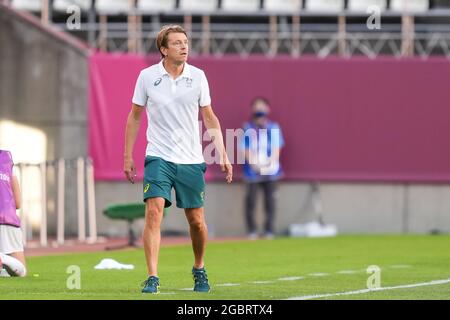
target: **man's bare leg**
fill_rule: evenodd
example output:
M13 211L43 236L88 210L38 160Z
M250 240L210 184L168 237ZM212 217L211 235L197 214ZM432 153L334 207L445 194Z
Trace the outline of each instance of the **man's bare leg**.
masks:
M208 231L204 215L204 207L200 208L193 208L185 209L185 214L189 223L190 229L190 233L195 260L194 265L195 269L201 269L204 265L204 256L206 247L207 239L207 235Z
M148 273L149 276L157 276L157 270L161 237L161 222L162 222L165 199L160 197L155 198L150 198L146 200L145 224L143 234L143 241Z

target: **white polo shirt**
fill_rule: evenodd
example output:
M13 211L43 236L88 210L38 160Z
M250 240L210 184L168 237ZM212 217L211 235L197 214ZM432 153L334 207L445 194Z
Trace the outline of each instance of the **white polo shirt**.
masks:
M208 82L204 72L200 69L185 63L182 74L177 79L173 79L165 69L162 62L151 66L141 71L136 84L132 101L135 105L146 106L148 119L146 155L161 157L165 160L180 164L196 164L204 162L200 137L198 118L199 108L210 105L211 101Z

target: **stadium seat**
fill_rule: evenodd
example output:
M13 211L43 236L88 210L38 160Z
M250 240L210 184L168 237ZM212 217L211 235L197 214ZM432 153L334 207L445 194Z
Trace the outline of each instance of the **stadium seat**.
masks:
M429 0L391 0L390 9L393 11L407 12L414 13L422 13L428 11L429 7Z
M128 226L128 241L126 244L115 247L107 247L106 250L124 248L129 246L134 247L138 246L137 243L137 239L132 227L134 220L141 219L145 217L145 203L141 202L139 203L113 204L104 209L103 212L108 218L118 220L123 220L127 222ZM165 207L163 215L165 217L167 214L169 209Z
M301 8L302 2L301 0L265 0L263 3L264 7L262 8L268 11L279 12L290 12L292 13L297 12L302 9Z
M137 3L137 9L142 12L165 12L175 10L176 6L176 0L138 0Z
M450 1L448 0L434 0L432 3L432 9L449 9L450 7Z
M305 9L309 11L320 12L327 12L334 13L339 12L344 10L345 3L344 0L304 0L306 1L305 5Z
M13 0L12 3L11 2L13 8L20 10L30 11L33 12L37 12L41 11L41 0Z
M216 0L180 0L179 4L179 8L182 10L187 11L193 11L197 12L204 11L210 12L216 10L218 7L218 1Z
M137 245L137 239L132 228L132 224L134 220L140 219L145 217L145 203L131 203L129 204L116 204L108 206L103 212L106 216L112 219L125 220L128 224L128 240L127 244L112 248L111 246L106 249L117 249L130 246L135 248Z
M90 8L92 4L92 0L54 0L53 5L53 7L55 11L66 12L68 7L73 5L78 6L80 7L82 11L88 11Z
M130 6L129 0L113 0L115 1L107 0L96 0L95 4L96 8L97 11L101 14L107 14L111 15L115 14L124 13L128 12L131 9Z
M375 6L379 7L382 11L386 10L387 6L387 0L349 0L348 3L348 10L352 12L362 12L366 13L367 9L371 6Z
M260 7L260 1L258 0L222 0L222 5L221 9L225 11L246 12L254 12L259 11Z

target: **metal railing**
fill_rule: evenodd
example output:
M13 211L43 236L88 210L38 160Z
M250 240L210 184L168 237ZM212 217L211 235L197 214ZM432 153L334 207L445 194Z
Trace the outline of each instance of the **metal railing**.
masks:
M289 55L295 57L306 55L313 55L323 58L336 55L346 57L350 57L359 55L374 58L380 55L392 55L396 57L415 56L426 58L433 56L443 56L450 59L450 31L418 32L407 33L382 31L384 32L350 31L340 32L304 31L298 34L290 30L273 33L261 31L212 31L207 33L207 37L203 31L195 31L190 33L190 49L191 55L211 55L220 57L229 54L235 54L245 57L254 54L258 54L270 57L277 55ZM102 34L100 30L97 30L92 46L100 50L112 52L118 51L123 52L132 52L145 54L158 53L155 43L158 31L148 31L148 26L141 31L131 35L127 29L123 29L121 25L114 25L106 34ZM87 29L82 29L81 32L87 32Z
M93 243L97 241L97 230L93 164L90 158L80 157L76 159L59 159L36 164L32 163L20 163L16 164L17 171L22 192L22 205L20 209L21 226L25 246L33 237L33 233L39 231L39 244L44 247L49 245L48 237L49 233L48 227L51 222L56 222L56 241L54 245L64 245L66 236L66 208L70 206L77 209L77 222L78 240L82 242ZM67 197L66 186L76 190L76 198ZM49 211L55 212L55 221L50 221ZM85 233L88 229L89 236ZM86 224L86 214L88 219Z
M366 23L370 13L348 11L336 12L312 12L304 9L291 13L261 10L247 13L231 12L220 10L213 12L189 12L178 9L168 12L144 12L134 8L120 14L109 12L97 12L93 6L89 11L83 12L78 28L69 30L65 20L69 14L51 12L51 1L45 0L43 7L48 13L39 13L44 23L53 23L59 30L71 33L87 41L94 48L104 51L116 51L148 54L158 52L154 42L162 24L175 23L183 25L188 32L191 42L191 54L222 56L226 54L237 54L243 57L254 54L258 54L270 57L281 54L296 57L304 55L315 55L323 58L332 55L347 57L362 55L372 58L381 55L393 55L397 57L419 56L425 58L435 55L450 57L450 9L433 9L420 13L397 12L388 10L380 12L381 28L377 30L369 30ZM247 22L249 18L260 23ZM334 23L323 23L332 19ZM355 19L361 21L354 23Z

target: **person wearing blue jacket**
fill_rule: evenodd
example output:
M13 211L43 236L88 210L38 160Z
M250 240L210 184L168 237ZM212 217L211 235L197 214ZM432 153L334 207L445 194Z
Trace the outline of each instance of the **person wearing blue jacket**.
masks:
M280 162L280 152L284 144L284 140L280 126L275 122L269 119L270 106L268 101L262 97L256 97L251 104L252 116L251 120L245 123L243 127L244 134L240 144L245 156L245 161L243 171L246 184L245 211L246 225L249 239L254 239L258 237L254 216L256 202L258 189L261 188L264 193L264 201L266 218L264 228L264 238L271 239L274 235L274 223L276 207L276 199L275 194L277 186L277 182L283 175L282 168Z

